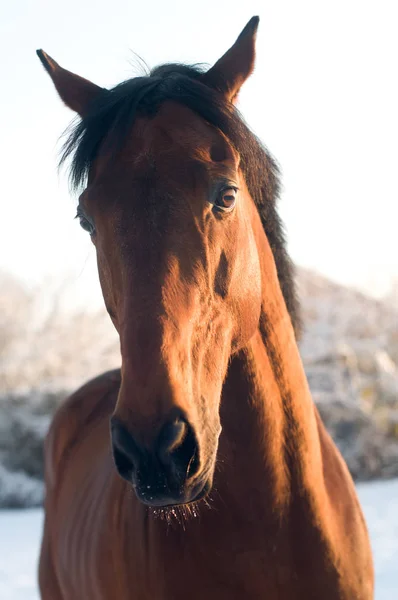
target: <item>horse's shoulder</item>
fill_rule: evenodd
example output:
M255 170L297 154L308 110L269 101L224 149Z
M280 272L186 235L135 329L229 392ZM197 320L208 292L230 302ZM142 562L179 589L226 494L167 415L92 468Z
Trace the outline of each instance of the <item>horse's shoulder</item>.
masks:
M45 441L45 457L46 483L48 487L55 483L54 479L64 456L79 435L95 419L112 413L116 401L121 379L120 369L104 373L89 381L64 400L55 413Z

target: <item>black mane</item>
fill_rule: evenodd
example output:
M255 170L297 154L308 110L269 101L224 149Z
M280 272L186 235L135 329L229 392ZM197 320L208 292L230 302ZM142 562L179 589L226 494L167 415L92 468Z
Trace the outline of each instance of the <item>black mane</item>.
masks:
M279 192L279 172L276 163L254 134L250 131L236 109L224 101L222 95L203 84L200 80L203 70L200 66L193 67L177 64L167 64L155 68L146 76L129 79L110 90L106 90L93 102L84 118L75 125L66 142L61 159L61 163L72 155L70 176L73 187L77 188L84 184L101 145L106 138L108 143L120 148L132 127L136 116L155 114L162 102L172 100L180 103L192 110L210 124L223 132L241 156L241 166L250 192L258 208L265 232L273 252L280 284L291 319L297 335L300 328L299 308L296 293L293 265L287 253L285 237L282 224L276 209Z

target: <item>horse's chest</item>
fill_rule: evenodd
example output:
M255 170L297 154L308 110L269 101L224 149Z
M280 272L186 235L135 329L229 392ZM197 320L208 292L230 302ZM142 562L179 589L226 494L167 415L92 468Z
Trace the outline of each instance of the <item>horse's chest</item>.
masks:
M184 561L184 573L177 578L177 574L167 578L165 600L186 600L187 585L190 590L189 595L191 600L200 600L204 598L208 600L272 600L282 598L278 592L275 577L275 571L267 567L265 557L248 551L237 556L227 553L222 556L215 556L209 547L207 559L199 563L188 564Z
M186 600L188 589L190 600L266 600L284 600L285 596L281 595L281 588L286 586L292 574L287 565L278 561L274 546L260 535L253 534L247 538L225 533L214 534L199 526L197 534L190 536L188 530L176 540L168 540L169 551L162 553L162 568L164 575L162 600ZM286 595L286 600L292 600L293 595Z

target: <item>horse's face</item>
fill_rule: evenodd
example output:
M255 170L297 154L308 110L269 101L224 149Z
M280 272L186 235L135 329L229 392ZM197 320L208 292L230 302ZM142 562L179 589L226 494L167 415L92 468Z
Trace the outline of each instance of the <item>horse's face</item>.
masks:
M211 488L221 427L219 409L222 387L231 355L248 342L258 326L261 301L261 283L259 259L253 227L257 214L239 167L240 158L226 137L186 107L173 102L165 102L155 116L137 118L127 141L117 160L110 160L105 151L96 161L90 173L88 187L80 198L78 211L83 227L90 229L97 252L99 274L106 306L120 336L122 360L122 384L111 424L112 443L115 462L120 475L132 483L140 500L150 505L166 505L190 502L203 496ZM225 70L238 63L227 53L215 67L225 66L221 79L230 100L242 84L242 67L237 84ZM243 42L252 53L247 59L247 76L253 64L255 23L243 37Z
M247 342L257 327L261 304L259 261L252 228L252 220L255 209L239 169L239 157L225 137L183 106L166 102L154 119L138 119L120 161L112 167L98 160L89 186L80 199L79 214L96 227L92 239L96 246L100 278L106 306L120 335L122 360L122 384L112 423L115 460L120 473L133 481L141 499L150 503L169 501L172 488L172 502L191 500L211 484L220 430L219 407L222 386L231 354Z

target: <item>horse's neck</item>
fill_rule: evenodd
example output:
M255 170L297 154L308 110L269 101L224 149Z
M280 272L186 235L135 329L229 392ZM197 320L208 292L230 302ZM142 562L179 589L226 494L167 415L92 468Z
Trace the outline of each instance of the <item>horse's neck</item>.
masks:
M348 584L351 576L349 562L345 577L346 589L340 580L348 545L353 558L356 551L349 538L353 531L364 548L358 561L366 560L371 574L371 567L367 538L353 484L347 469L320 420L311 396L291 323L275 272L270 272L267 278L267 294L263 294L263 307L259 328L246 347L233 359L224 385L221 409L222 430L214 486L213 502L216 506L214 527L224 536L232 554L248 552L249 547L255 550L253 556L266 555L267 564L280 582L285 580L286 573L300 573L300 593L297 578L285 597L303 597L354 598L353 592Z

